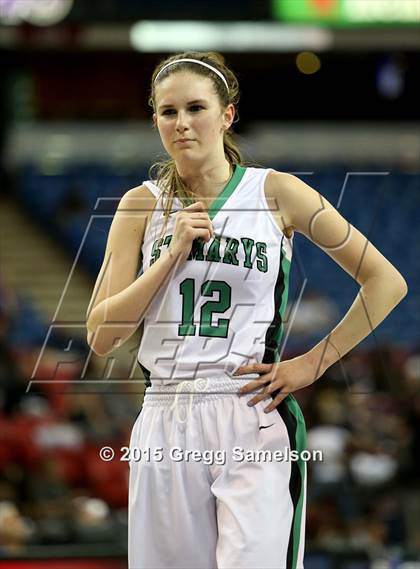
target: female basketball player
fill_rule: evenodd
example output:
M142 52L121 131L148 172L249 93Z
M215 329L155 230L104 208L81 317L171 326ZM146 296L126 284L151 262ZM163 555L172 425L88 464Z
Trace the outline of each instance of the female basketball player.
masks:
M104 356L128 338L145 321L138 359L150 383L130 440L129 561L131 569L173 568L192 569L287 568L303 567L306 467L302 460L273 460L271 452L305 449L305 429L302 415L292 393L320 379L325 370L365 338L405 296L408 288L402 276L364 236L341 216L324 197L296 177L269 169L245 167L231 135L238 99L238 82L219 54L192 52L173 56L159 64L152 77L151 96L153 119L170 159L157 165L155 179L127 192L122 199L110 231L104 262L95 288L87 323L89 344L96 353ZM279 350L287 292L294 230L303 233L333 258L361 287L347 314L324 340L300 356L280 363ZM138 258L142 259L143 273L137 277Z

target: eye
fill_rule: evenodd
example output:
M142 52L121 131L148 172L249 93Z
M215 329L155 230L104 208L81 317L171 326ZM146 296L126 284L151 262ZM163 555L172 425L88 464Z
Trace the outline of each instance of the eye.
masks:
M204 109L205 108L201 105L197 104L195 105L191 105L188 110L191 112L195 113L200 111ZM161 114L164 115L168 116L171 115L176 114L176 109L170 108L163 110Z

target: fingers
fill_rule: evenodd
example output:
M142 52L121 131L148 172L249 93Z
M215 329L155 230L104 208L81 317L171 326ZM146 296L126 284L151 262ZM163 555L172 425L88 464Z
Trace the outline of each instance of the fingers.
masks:
M192 211L205 211L205 207L203 203L204 202L199 201L197 202L195 202L184 208L183 209L183 210Z
M249 393L261 387L270 382L270 378L266 376L263 376L253 381L252 381L239 389L238 393L242 395L245 394Z
M209 242L215 235L213 225L205 208L203 203L199 201L192 204L178 211L175 222L175 226L171 243L172 250L180 250L182 261L186 261L191 253L194 240Z
M257 363L255 364L251 364L243 366L237 369L235 373L233 374L234 376L239 375L244 375L254 373L268 373L272 370L273 364L263 364Z
M273 384L269 384L262 392L258 394L247 402L247 406L253 406L262 401L267 399L271 399L270 403L264 410L265 414L270 412L280 405L282 401L286 398L290 391L285 391L278 387ZM276 390L277 392L276 396L273 398L271 394Z
M250 382L238 390L239 395L247 394L258 389L260 391L246 403L249 406L253 406L262 401L268 399L272 400L264 410L266 414L277 408L293 389L287 381L282 380L276 372L279 368L274 364L264 364L256 363L243 366L237 369L233 375L238 376L248 374L257 373L261 374L259 378ZM271 396L274 391L276 396Z
M193 235L193 239L203 239L207 242L213 237L215 236L214 231L212 224L208 221L204 220L195 220L192 225L191 228Z
M176 227L180 229L187 237L187 238L192 240L197 238L202 237L207 241L215 235L213 226L210 220L205 218L197 218L191 219L190 216L183 216L177 220ZM201 230L205 230L206 232L204 235Z
M198 211L203 209L203 205L202 202L197 202L194 204L192 204L180 212L181 216L179 219L179 223L185 227L189 226L194 229L199 228L207 228L211 237L215 236L213 225L208 215L205 211ZM201 237L201 235L196 235L195 238ZM206 242L210 239L205 238Z
M194 219L189 221L192 228L205 228L213 232L213 227L211 223L208 219Z
M205 212L191 212L193 213L188 213L188 217L191 219L201 219L209 221L209 217L207 213Z
M249 406L253 406L262 401L271 397L269 393L268 394L265 388L263 391L248 401L247 404Z
M193 230L194 234L194 239L202 239L207 242L212 238L212 234L209 229L207 229L203 228L203 229L196 228Z
M270 412L277 408L288 395L290 393L286 392L280 392L264 410L265 414Z

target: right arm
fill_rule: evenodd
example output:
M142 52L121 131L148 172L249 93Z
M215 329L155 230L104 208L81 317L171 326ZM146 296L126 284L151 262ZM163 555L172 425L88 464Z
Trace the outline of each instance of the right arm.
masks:
M193 239L201 237L208 241L210 237L210 221L200 202L195 203L177 214L173 237L170 246L151 267L136 279L137 265L147 223L147 210L154 209L155 201L148 189L143 186L126 193L121 201L110 230L104 261L95 286L87 316L88 344L97 355L106 355L126 341L137 329L144 317L149 306L157 292L164 284L173 268L179 263L185 262L191 249Z
M125 290L135 281L139 260L141 256L141 249L147 224L148 215L154 209L156 201L153 195L144 185L128 191L122 198L113 219L109 233L103 262L92 295L87 312L87 342L96 354L104 355L112 350L115 338L120 338L122 343L132 335L137 327L134 322L130 323L130 319L125 319L124 326L122 319L114 318L111 325L104 309L112 298Z

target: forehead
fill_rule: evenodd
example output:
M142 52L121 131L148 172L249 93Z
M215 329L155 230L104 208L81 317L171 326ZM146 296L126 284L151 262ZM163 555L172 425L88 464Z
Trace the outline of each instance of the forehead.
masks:
M180 103L184 101L200 99L205 99L218 98L214 87L213 82L210 78L187 71L177 71L157 83L155 90L155 97L157 105Z

